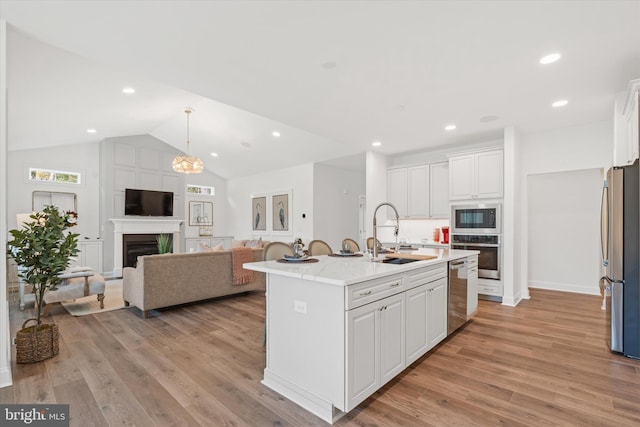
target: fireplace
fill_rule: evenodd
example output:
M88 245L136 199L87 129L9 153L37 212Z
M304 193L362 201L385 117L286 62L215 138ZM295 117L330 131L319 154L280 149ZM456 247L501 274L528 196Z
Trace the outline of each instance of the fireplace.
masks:
M136 267L138 256L157 254L159 253L158 249L157 238L158 234L123 234L123 267ZM170 235L169 234L171 242L174 236Z
M125 262L124 251L124 235L146 235L145 239L149 239L148 245L148 249L157 251L157 245L155 239L156 234L172 234L173 252L180 253L180 243L181 239L180 226L183 220L175 219L157 218L153 219L149 218L114 218L109 220L114 224L113 257L114 266L113 273L113 277L122 277L123 262ZM133 257L133 264L136 264L137 255Z

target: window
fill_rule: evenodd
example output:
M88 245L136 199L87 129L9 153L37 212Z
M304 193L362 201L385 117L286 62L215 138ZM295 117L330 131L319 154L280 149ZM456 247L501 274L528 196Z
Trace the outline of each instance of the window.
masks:
M81 174L77 172L60 171L44 169L33 168L29 168L29 181L38 181L55 182L62 183L81 184Z
M187 185L187 190L185 191L189 194L197 194L214 196L215 194L215 187L206 186L194 185Z

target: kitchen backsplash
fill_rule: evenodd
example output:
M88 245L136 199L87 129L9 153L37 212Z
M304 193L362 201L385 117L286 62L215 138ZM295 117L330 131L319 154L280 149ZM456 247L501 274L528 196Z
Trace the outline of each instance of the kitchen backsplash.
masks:
M400 224L398 238L399 240L404 238L409 243L421 243L422 239L426 239L430 242L433 242L433 232L434 228L440 228L443 226L449 226L449 219L426 219L424 220L400 220ZM377 237L382 242L395 242L395 238L393 234L393 227L385 227L383 228L378 228ZM383 224L388 225L395 225L395 220L388 220Z

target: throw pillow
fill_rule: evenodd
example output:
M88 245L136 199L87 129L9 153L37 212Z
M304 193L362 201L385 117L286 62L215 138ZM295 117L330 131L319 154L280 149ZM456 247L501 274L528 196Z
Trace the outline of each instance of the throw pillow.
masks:
M256 239L248 241L245 246L247 247L256 248L261 248L262 246L262 239L260 238L261 239Z
M233 240L232 243L232 248L235 248L244 246L245 241L243 240Z
M200 242L198 245L196 252L208 252L212 250L206 243Z
M224 250L224 246L223 242L220 243L211 248L212 251L220 251Z

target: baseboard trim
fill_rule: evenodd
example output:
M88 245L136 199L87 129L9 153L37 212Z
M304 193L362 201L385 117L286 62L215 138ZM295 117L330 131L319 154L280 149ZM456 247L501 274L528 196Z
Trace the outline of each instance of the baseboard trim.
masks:
M593 295L600 295L600 292L598 283L593 287L582 286L574 284L542 281L529 281L528 286L530 288L534 288L567 292L586 294Z

